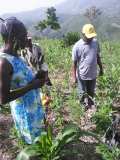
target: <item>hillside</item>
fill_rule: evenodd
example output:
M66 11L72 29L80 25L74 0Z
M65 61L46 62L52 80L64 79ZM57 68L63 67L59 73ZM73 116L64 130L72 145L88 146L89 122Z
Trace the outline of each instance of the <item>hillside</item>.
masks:
M119 37L118 33L120 30L120 20L119 16L120 10L120 4L119 0L111 0L109 4L109 0L103 0L99 1L95 0L88 1L90 0L65 0L64 2L56 6L55 6L57 10L57 15L59 18L59 22L61 26L61 29L58 31L45 30L43 33L43 35L50 37L61 37L68 32L73 31L80 31L80 29L84 23L89 23L89 20L84 17L83 14L85 13L86 9L92 6L96 6L98 8L102 11L102 15L98 18L96 22L97 24L97 31L103 36L101 37L106 37L108 38L113 37L113 39L118 39ZM1 17L15 16L22 20L25 24L32 35L39 36L40 36L40 32L36 31L34 27L40 20L44 19L46 15L45 14L47 8L39 8L32 11L20 12L22 13L6 14Z
M46 8L39 8L34 10L28 11L17 13L12 13L8 14L10 13L2 15L1 17L6 18L11 16L15 16L16 17L22 21L28 26L34 24L35 22L35 24L40 20L41 20L45 18L45 14Z
M65 2L64 2L58 6L57 7L58 12L60 13L73 14L71 15L75 14L79 14L84 12L85 10L86 9L92 6L96 6L96 7L101 9L101 10L109 15L115 14L114 15L119 13L120 11L120 1L118 0L110 0L112 1L106 0L99 0L101 1L95 0L73 0L75 1L71 0L65 0Z

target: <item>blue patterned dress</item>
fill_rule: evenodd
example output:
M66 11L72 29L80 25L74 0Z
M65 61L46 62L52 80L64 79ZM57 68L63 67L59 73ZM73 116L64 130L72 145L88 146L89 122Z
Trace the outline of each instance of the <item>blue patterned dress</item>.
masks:
M23 97L18 98L10 103L11 111L15 124L16 127L20 135L28 144L32 144L35 138L40 135L41 131L43 130L44 122L44 112L41 104L40 97L40 89L34 89L21 96ZM13 73L11 83L11 90L17 89L21 87L25 86L31 81L34 79L34 75L32 71L20 57L17 57L9 55L5 53L0 53L0 57L3 57L7 59L12 66L13 68Z

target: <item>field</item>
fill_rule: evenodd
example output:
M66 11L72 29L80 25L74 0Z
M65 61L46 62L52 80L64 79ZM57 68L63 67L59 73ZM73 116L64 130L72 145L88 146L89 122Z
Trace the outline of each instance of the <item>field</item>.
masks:
M113 146L112 150L102 141L107 129L111 124L113 115L117 114L118 116L120 109L120 42L100 42L101 50L101 55L104 71L104 75L101 77L97 77L97 81L95 101L95 105L92 109L85 112L83 106L80 105L77 94L77 88L73 84L71 69L72 66L71 55L72 46L66 48L62 40L52 40L44 39L42 40L38 40L36 41L42 48L44 52L46 61L49 66L49 75L53 85L49 93L52 99L52 101L48 107L48 122L52 130L51 142L53 145L58 134L62 136L62 130L65 128L71 129L71 132L65 137L61 138L62 147L59 152L53 151L57 153L56 159L60 159L61 150L63 149L62 154L62 159L67 160L118 160L120 159L120 151L119 147ZM17 136L16 131L13 125L12 119L10 113L9 105L5 105L0 107L0 139L1 143L0 146L0 160L13 160L16 156L23 148L28 147ZM44 145L42 148L42 152L45 152L46 158L43 160L55 160L55 157L51 159L48 153L53 153L48 145ZM48 88L44 87L42 92L48 92ZM68 153L67 150L74 150L74 153ZM73 140L76 133L79 134L75 137L78 140ZM67 138L71 138L71 140L67 144ZM35 153L36 150L33 145L32 149ZM77 132L75 132L77 127ZM72 131L72 127L74 128ZM54 138L54 142L52 140ZM47 152L44 151L47 150Z

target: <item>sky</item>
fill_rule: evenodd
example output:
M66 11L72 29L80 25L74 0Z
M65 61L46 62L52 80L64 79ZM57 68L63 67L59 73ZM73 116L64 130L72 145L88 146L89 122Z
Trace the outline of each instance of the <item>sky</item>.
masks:
M31 10L42 7L46 7L53 6L62 2L66 0L0 0L0 15L5 13L9 13L18 12Z

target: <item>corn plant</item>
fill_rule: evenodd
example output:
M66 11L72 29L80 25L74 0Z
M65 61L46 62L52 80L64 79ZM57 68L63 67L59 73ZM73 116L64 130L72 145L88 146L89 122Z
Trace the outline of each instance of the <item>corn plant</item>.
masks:
M92 119L95 123L96 125L96 132L100 133L104 133L107 129L109 125L110 127L112 120L112 115L111 117L112 113L112 109L107 105L104 105L100 106L100 107L97 112L93 115Z
M54 138L53 139L52 132L52 131L50 127L48 127L48 131L47 132L43 132L41 136L37 138L36 139L33 145L31 145L23 149L18 155L16 160L31 160L29 159L35 157L35 159L40 160L59 160L63 157L67 156L68 153L69 155L69 150L67 146L66 148L66 145L72 143L76 143L79 141L79 137L84 136L82 135L91 136L96 136L95 134L88 132L80 130L79 128L74 125L69 125L71 126L65 127L63 131L58 133L58 135ZM73 150L73 154L75 153ZM72 150L70 153L71 154Z
M33 145L29 146L22 150L20 154L18 155L16 160L27 160L31 157L36 156L39 158L37 159L46 160L55 160L60 159L60 158L62 155L62 150L63 150L65 145L73 141L77 138L78 134L77 135L78 131L74 126L74 128L70 128L66 130L62 133L60 133L53 139L52 135L52 131L50 127L49 127L47 132L43 132L41 136L36 139Z
M69 112L71 118L71 122L72 121L77 124L79 125L80 123L80 119L83 115L84 113L84 109L80 104L79 100L78 99L78 95L75 89L73 89L69 97L68 98L67 102L66 102L68 106L69 110L70 114Z

